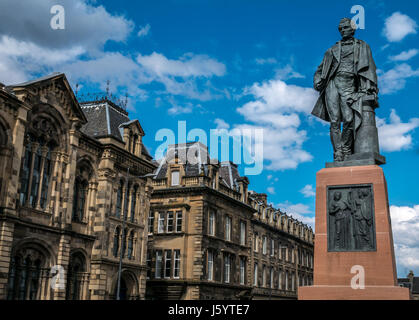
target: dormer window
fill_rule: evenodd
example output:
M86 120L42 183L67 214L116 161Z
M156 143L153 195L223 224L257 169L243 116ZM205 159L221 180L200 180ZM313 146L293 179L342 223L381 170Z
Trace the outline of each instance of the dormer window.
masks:
M179 185L179 171L172 171L171 176L171 186L175 186Z

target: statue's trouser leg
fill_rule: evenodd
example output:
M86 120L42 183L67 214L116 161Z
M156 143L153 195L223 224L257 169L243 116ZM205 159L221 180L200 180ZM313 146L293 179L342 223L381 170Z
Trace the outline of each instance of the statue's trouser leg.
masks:
M341 132L340 127L341 117L340 98L337 89L333 80L332 79L326 89L325 96L326 107L330 118L330 136L334 151L334 161L343 161L343 156L341 144Z
M354 117L352 108L347 104L347 99L353 96L354 91L355 87L355 78L353 74L349 73L338 73L335 79L336 82L335 85L340 98L340 106L343 125L341 137L341 146L344 160L353 153L353 145L354 139L353 135L354 125L353 121Z
M342 151L345 160L349 155L353 154L352 153L353 147L353 132L354 128L353 113L352 109L345 103L342 102L341 104L342 108L343 126L341 139Z

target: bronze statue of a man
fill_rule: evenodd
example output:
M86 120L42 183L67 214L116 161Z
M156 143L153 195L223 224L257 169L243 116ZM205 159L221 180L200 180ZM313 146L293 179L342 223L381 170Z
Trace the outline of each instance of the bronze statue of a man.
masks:
M373 106L378 108L377 96L378 92L376 68L370 48L364 41L354 38L356 28L348 17L340 20L339 29L342 39L326 51L322 62L317 69L314 76L314 88L321 93L311 114L330 122L330 134L334 152L334 162L347 160L350 155L354 153L354 139L356 139L356 132L363 120L363 105L365 99L373 100ZM341 122L344 126L341 131Z

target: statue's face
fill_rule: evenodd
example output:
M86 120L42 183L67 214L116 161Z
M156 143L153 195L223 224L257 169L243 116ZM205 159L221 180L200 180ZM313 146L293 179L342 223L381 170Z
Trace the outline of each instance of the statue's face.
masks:
M334 195L334 197L335 201L339 201L341 198L341 193L340 192L336 192Z
M341 33L342 39L346 39L354 36L355 32L355 29L352 27L351 22L350 20L346 20L343 22L339 25L339 32Z

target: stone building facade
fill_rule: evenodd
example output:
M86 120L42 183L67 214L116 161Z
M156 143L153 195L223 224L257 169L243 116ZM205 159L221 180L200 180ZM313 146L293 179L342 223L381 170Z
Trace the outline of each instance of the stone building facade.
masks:
M237 166L231 162L220 162L209 159L207 147L198 142L169 146L166 156L161 162L153 177L153 189L148 226L148 242L147 261L148 267L146 299L297 299L297 286L312 285L313 271L313 231L307 226L269 205L265 194L259 194L248 190L249 178L240 176Z
M115 299L119 263L122 252L122 269L120 285L120 299L143 299L145 295L147 230L144 222L148 221L149 201L151 194L151 180L146 176L157 169L142 142L144 133L138 120L130 120L126 111L106 96L99 101L78 102L64 74L56 73L37 80L0 88L0 299Z

